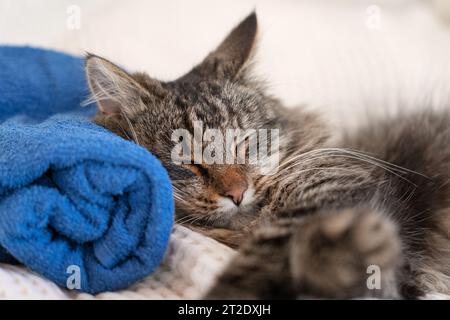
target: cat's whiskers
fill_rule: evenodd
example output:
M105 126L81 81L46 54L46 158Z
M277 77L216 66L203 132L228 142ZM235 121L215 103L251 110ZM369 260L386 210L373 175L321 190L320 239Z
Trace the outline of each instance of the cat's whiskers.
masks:
M320 148L296 155L289 158L278 166L278 171L282 173L278 174L278 179L268 178L262 180L270 180L278 182L282 177L285 178L284 174L294 167L301 165L305 165L310 162L321 158L332 157L339 157L352 159L362 161L377 167L381 168L414 185L414 183L401 175L407 173L407 172L412 173L426 177L426 176L420 173L376 158L357 151L340 148ZM289 164L289 167L285 166Z
M218 218L222 218L224 217L218 214L212 214L214 215L209 215L206 219L205 224L208 225L212 226L216 225L218 220L220 219Z
M175 195L181 195L182 193L182 191L173 184L172 183L172 188L174 196Z
M180 224L192 224L204 217L200 216L202 215L193 214L189 214L187 215L182 217L176 220L175 223Z
M351 154L356 155L370 159L389 166L392 168L396 168L400 171L404 171L410 173L411 173L422 176L422 177L429 178L429 177L422 173L397 165L387 161L382 160L378 158L371 156L359 151L351 149L339 148L329 148L327 149L350 153Z
M123 133L126 137L128 140L133 141L135 140L131 137L130 137L128 133L122 125L120 121L119 121L112 115L107 115L106 119L108 119L112 118L117 125L119 126Z
M126 112L122 112L122 115L125 120L126 120L131 132L133 136L133 141L138 145L140 145L138 137L136 132L132 124L132 123L129 118L125 113Z
M123 110L121 110L121 115L126 121L129 127L133 137L130 137L127 132L116 118L115 114L107 114L105 120L110 118L114 119L116 124L118 124L120 128L124 134L130 141L134 141L138 145L140 145L139 141L138 136L129 118ZM87 106L93 103L102 101L107 100L111 98L111 93L107 93L113 89L111 88L103 88L103 86L99 86L100 91L92 92L90 97L80 104L83 106Z
M270 176L266 176L261 179L261 182L265 183L268 182L279 182L280 180L292 177L295 177L294 173L297 174L304 171L297 171L295 172L289 171L293 168L301 165L306 166L313 161L324 158L329 158L331 155L316 155L318 156L311 157L301 161L298 159L296 163L291 163L289 167L285 168L281 168L284 170L279 170L275 178ZM310 167L306 169L323 170L347 170L352 172L356 172L352 169L345 168L334 166L324 166L320 167ZM365 172L361 170L360 172Z
M360 151L351 149L343 148L319 148L303 153L299 154L295 154L295 155L287 159L278 167L281 168L286 165L301 158L309 156L313 154L319 153L325 154L329 153L337 155L340 153L349 154L354 156L372 160L381 164L386 165L389 169L393 170L397 170L400 172L405 173L407 172L412 173L426 177L425 175L416 171L403 167L394 164L377 158L366 154Z
M297 171L295 176L296 178L298 174L301 174L314 171L319 171L323 172L328 171L337 171L346 172L350 174L355 174L356 171L353 169L344 168L336 167L311 167L309 168ZM286 178L289 178L289 176L281 176L269 182L271 186L275 185L281 182L286 182ZM361 173L366 173L362 171L361 171Z

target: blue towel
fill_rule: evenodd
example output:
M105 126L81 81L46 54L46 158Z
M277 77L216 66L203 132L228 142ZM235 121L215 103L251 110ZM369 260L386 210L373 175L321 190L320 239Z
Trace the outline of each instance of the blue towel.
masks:
M0 262L19 262L60 285L90 293L122 289L150 274L160 263L164 255L172 226L174 208L170 181L166 172L158 160L143 148L122 139L89 121L89 117L95 112L95 106L82 109L79 105L88 95L83 69L82 59L51 51L22 47L0 47Z

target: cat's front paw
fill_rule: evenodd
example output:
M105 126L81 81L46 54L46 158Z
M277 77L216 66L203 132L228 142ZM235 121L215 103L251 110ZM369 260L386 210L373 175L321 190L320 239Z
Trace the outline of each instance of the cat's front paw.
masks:
M381 214L370 209L349 209L315 216L308 219L297 231L292 239L290 260L291 264L291 271L300 297L307 296L330 298L352 298L368 296L383 297L395 295L395 273L401 262L400 240L395 227L393 223Z

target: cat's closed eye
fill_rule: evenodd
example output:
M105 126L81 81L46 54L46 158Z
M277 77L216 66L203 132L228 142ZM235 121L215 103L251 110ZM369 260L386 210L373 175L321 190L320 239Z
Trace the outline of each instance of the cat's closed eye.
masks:
M189 170L194 174L197 176L202 177L208 177L208 169L206 169L203 165L199 164L187 164L189 165L184 165L185 168Z
M197 177L197 175L191 170L183 166L181 166L173 164L169 164L167 168L169 175L172 180L187 180L192 179Z

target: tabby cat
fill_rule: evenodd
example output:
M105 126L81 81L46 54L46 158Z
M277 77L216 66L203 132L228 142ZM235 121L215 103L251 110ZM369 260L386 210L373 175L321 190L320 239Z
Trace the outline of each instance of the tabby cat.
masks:
M217 48L188 73L174 81L162 82L141 73L130 74L99 56L87 55L86 72L91 91L100 109L94 121L122 137L143 146L157 156L168 171L173 183L177 221L233 247L239 247L238 253L205 298L295 298L308 297L331 298L373 297L392 298L418 298L430 292L450 293L450 113L426 111L379 120L353 134L341 135L338 140L318 115L301 108L289 109L266 93L264 84L251 76L251 65L257 31L257 16L253 12L234 29ZM171 137L174 130L183 128L192 132L195 121L202 121L205 128L280 129L279 164L275 174L263 175L250 164L175 164L170 155L176 143ZM377 272L380 278L371 285L369 277Z

